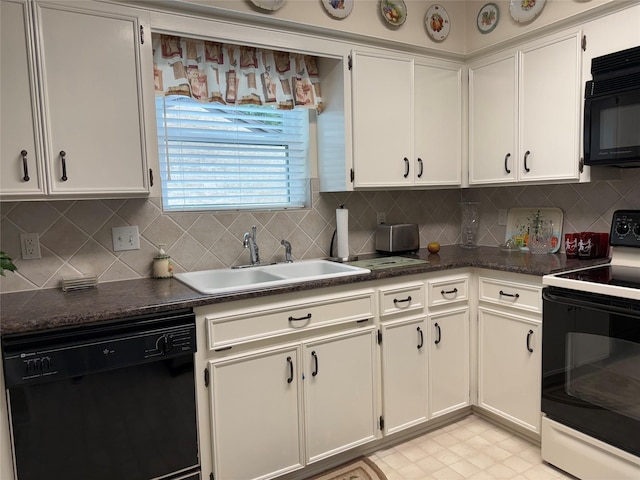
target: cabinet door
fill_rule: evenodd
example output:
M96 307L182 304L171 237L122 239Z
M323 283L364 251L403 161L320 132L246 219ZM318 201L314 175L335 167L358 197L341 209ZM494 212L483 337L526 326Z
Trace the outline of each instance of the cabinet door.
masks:
M449 68L415 64L414 69L414 159L413 174L415 185L459 185L461 181L462 149L462 115L461 68L457 66Z
M517 58L515 54L505 57L492 58L489 62L469 67L469 184L479 184L513 182L517 179L517 100L518 96L517 73Z
M376 439L376 404L377 388L375 364L375 330L368 328L356 332L328 337L305 343L303 347L306 442L307 461L310 463Z
M299 368L299 347L287 347L209 363L212 383L210 387L211 402L214 473L216 479L263 479L272 478L302 467L300 408L299 382L301 375Z
M525 49L521 52L520 99L520 150L520 181L563 180L574 180L579 178L579 154L581 98L581 67L580 32L542 46Z
M411 60L385 57L353 52L352 82L353 122L353 144L355 179L353 184L357 187L398 186L413 184L412 137L412 113L413 65Z
M540 322L520 316L487 309L480 307L478 314L478 334L479 338L478 355L478 401L480 406L506 418L530 430L539 433L541 416L540 405L541 359L541 329Z
M72 2L65 5L36 4L36 13L39 24L38 39L47 136L46 141L51 194L103 194L148 192L146 177L146 159L140 67L140 25L137 16L96 11L74 10ZM149 38L144 48L151 48Z
M383 392L382 399L383 403L384 433L389 434L426 421L428 417L428 365L426 319L422 317L397 323L382 325L382 372Z
M467 307L463 308L429 315L429 370L430 388L429 400L430 418L439 416L469 405L469 312Z
M39 196L44 194L44 181L39 140L37 131L38 125L38 112L35 71L33 57L31 24L28 3L21 1L12 1L4 0L0 3L1 35L0 71L2 71L0 121L0 194L4 197L15 195Z

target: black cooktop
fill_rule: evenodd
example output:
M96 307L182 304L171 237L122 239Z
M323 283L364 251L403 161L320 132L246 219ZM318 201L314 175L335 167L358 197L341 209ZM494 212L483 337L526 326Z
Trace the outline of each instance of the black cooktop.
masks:
M617 265L606 265L597 267L574 271L556 275L558 277L573 280L631 288L640 289L640 268Z

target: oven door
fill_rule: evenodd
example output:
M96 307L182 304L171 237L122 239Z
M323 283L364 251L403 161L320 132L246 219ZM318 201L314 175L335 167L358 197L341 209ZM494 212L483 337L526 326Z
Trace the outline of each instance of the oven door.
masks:
M549 418L640 457L640 329L640 302L601 295L587 294L578 291L549 287L543 289L542 410Z
M605 165L636 166L640 165L640 88L620 93L614 93L586 99L584 111L584 154L585 164L594 166Z

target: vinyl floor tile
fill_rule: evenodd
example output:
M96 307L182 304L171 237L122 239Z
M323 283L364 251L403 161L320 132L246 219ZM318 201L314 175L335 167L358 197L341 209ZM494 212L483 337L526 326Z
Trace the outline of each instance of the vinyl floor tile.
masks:
M376 463L390 480L575 480L575 478L547 464L542 461L539 447L475 415L470 415L459 421L434 432L429 433L392 448L375 452L369 458Z

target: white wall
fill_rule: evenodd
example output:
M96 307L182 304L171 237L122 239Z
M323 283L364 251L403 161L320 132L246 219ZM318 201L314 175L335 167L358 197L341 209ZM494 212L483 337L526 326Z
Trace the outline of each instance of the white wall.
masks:
M490 34L482 34L476 27L477 13L488 0L444 0L438 1L404 0L407 8L407 18L405 23L399 27L389 26L380 13L380 0L355 0L353 11L345 19L335 19L327 13L320 0L286 0L283 6L275 11L260 9L249 0L179 0L178 4L199 6L216 16L231 14L261 22L288 24L299 28L304 26L324 30L328 36L350 34L377 41L382 40L441 53L460 54L470 54L516 37L538 31L574 16L600 9L621 8L624 4L637 3L637 0L547 0L543 9L536 19L525 24L517 23L509 13L510 0L492 0L499 6L500 16L497 27ZM445 41L436 42L428 35L424 22L426 11L434 2L442 5L448 13L451 23L451 32Z

